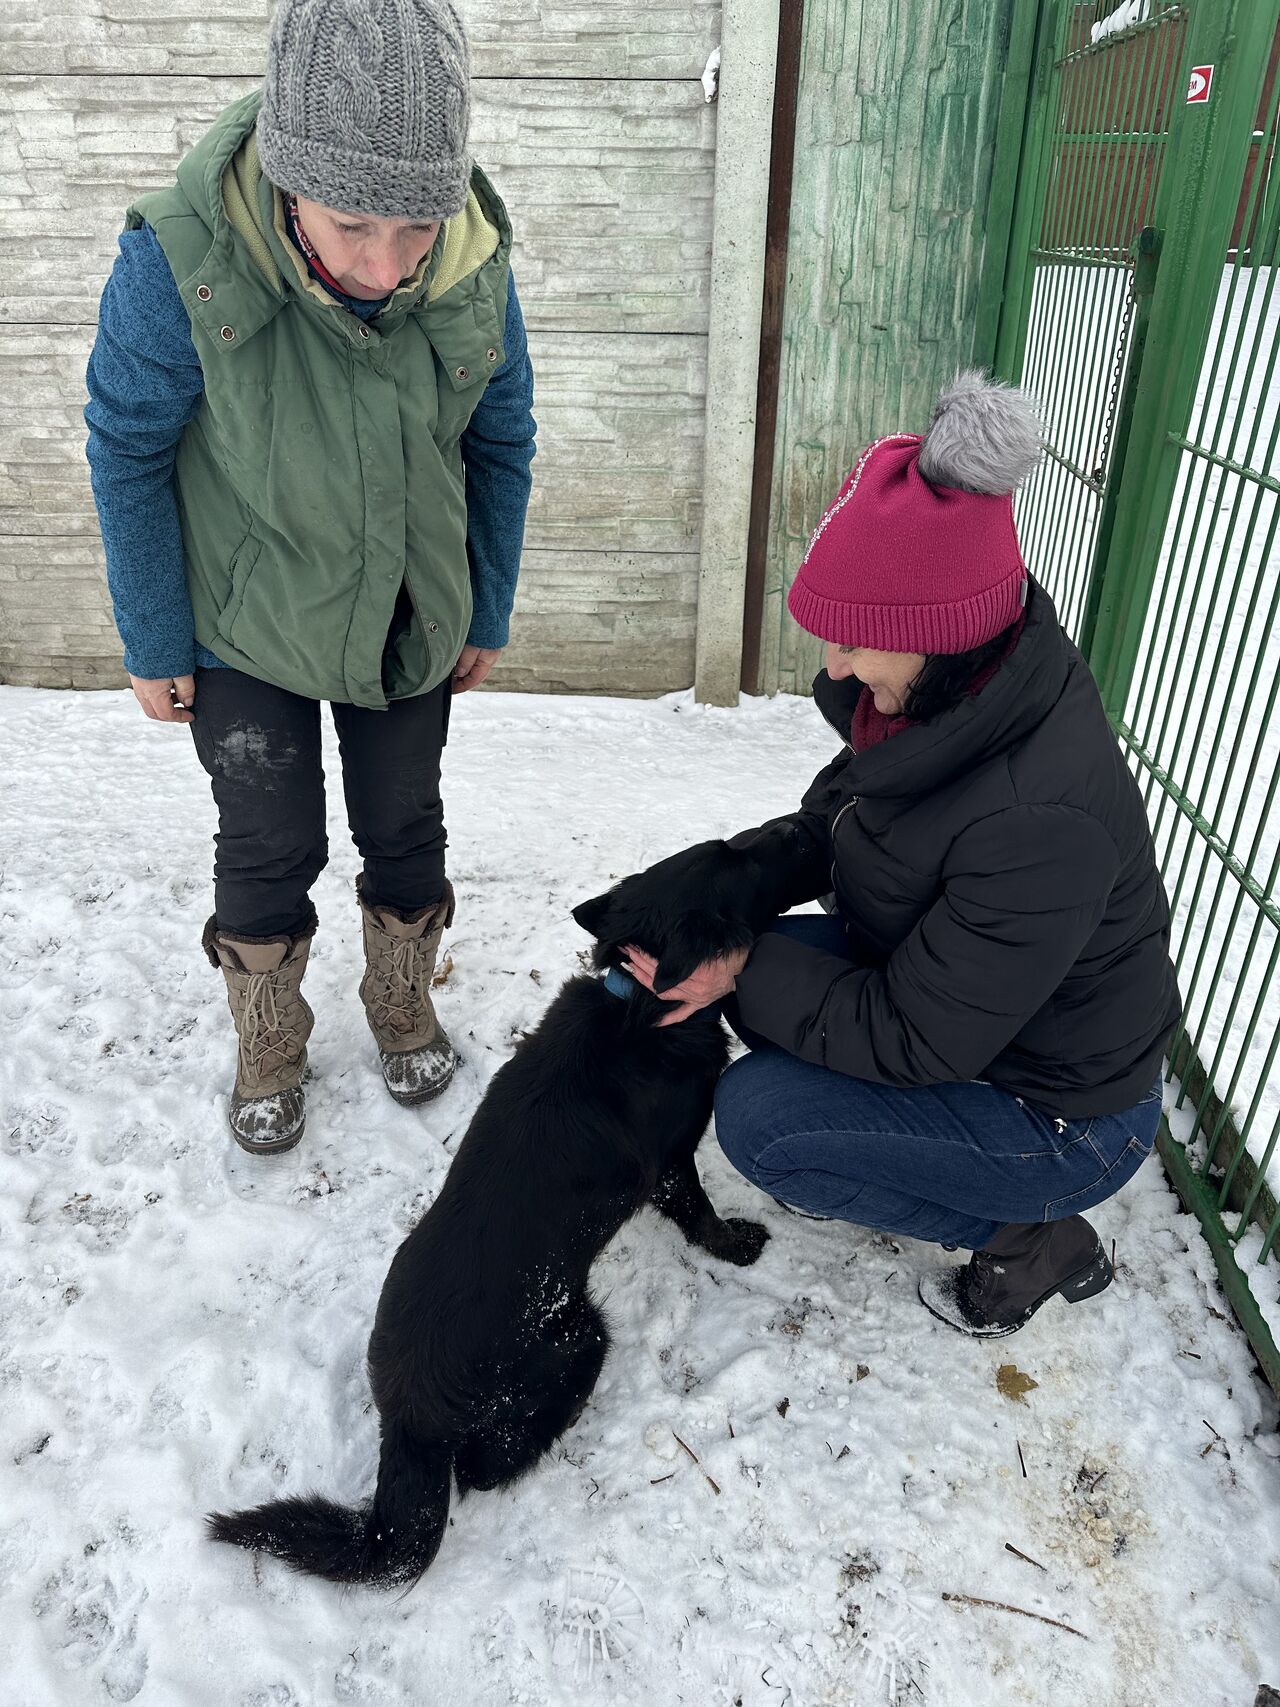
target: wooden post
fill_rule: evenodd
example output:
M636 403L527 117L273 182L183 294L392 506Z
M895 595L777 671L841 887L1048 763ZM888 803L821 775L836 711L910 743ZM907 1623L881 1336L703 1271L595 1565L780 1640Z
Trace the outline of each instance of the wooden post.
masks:
M724 705L737 703L741 669L746 550L750 516L778 14L778 0L725 0L722 18L722 54L718 116L703 487L704 505L699 572L695 689L699 701Z

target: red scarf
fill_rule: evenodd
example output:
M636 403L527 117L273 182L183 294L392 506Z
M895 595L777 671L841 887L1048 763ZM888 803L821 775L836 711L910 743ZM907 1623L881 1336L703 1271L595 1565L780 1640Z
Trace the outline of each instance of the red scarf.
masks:
M903 715L881 713L876 709L872 692L864 687L856 703L851 723L850 744L855 753L861 752L914 725L913 720ZM969 687L968 694L973 697L981 693L1015 649L1026 622L1025 609L1015 623L1005 651L976 675Z

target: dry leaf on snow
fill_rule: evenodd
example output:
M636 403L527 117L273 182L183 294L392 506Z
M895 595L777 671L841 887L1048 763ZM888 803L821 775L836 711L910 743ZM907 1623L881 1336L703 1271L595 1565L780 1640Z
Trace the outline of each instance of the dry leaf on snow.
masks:
M997 1386L1002 1396L1026 1404L1025 1394L1038 1387L1038 1382L1021 1371L1012 1363L1000 1365L996 1377Z

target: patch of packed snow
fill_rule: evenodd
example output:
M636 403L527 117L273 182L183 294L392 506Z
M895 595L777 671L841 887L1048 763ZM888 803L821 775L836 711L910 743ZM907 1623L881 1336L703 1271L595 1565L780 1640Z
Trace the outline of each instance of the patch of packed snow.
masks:
M701 81L704 92L704 102L709 103L715 100L718 94L721 59L721 49L718 44L710 53L701 76Z
M1276 1601L1280 1498L1275 1409L1217 1287L1210 1253L1153 1162L1094 1218L1120 1261L1113 1289L1080 1309L1051 1305L1014 1339L974 1344L932 1319L915 1298L916 1277L937 1249L787 1216L732 1172L709 1136L700 1163L718 1208L764 1219L774 1238L754 1269L717 1265L649 1211L624 1228L595 1271L616 1343L591 1404L551 1458L516 1489L459 1504L437 1563L407 1597L340 1591L202 1539L202 1512L313 1487L349 1500L370 1490L376 1442L362 1362L374 1301L394 1247L435 1193L484 1086L586 946L568 914L573 902L663 853L790 808L834 744L811 703L790 697L710 711L683 694L652 703L471 694L456 707L445 769L458 909L439 1009L466 1058L447 1096L421 1111L388 1100L357 998L359 938L335 746L327 744L333 860L316 889L321 922L305 989L316 1011L307 1135L299 1151L270 1161L241 1156L224 1129L233 1042L221 984L197 946L209 902L213 805L185 733L145 722L129 697L0 689L0 1388L0 1676L12 1707L83 1707L129 1700L169 1707L326 1707L330 1703L839 1707L892 1703L1235 1707L1280 1675ZM1007 1398L996 1376L1010 1362L1038 1385Z

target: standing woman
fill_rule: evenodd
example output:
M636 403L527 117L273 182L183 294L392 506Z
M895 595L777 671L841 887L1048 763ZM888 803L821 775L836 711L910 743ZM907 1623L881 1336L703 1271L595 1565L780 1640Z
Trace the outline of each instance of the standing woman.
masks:
M1051 1296L1078 1302L1105 1289L1113 1271L1085 1211L1118 1191L1151 1150L1161 1109L1160 1068L1180 1007L1169 951L1170 917L1141 796L1118 748L1087 665L1021 560L1011 496L1040 458L1040 421L1026 396L967 373L939 400L927 435L894 434L868 447L816 529L787 602L796 621L827 644L814 699L846 747L812 784L793 818L799 847L786 872L792 906L831 894L831 915L785 918L739 955L707 965L665 996L681 1004L673 1018L718 999L751 1051L726 1070L716 1097L716 1130L726 1155L745 1176L790 1207L972 1251L970 1261L925 1273L919 1291L929 1310L963 1332L991 1337L1016 1331ZM634 953L632 971L651 988L654 962Z
M457 1062L429 995L435 957L455 902L445 875L440 769L452 695L481 683L507 641L535 451L531 369L509 260L512 235L504 206L467 151L470 49L449 0L279 0L272 23L264 88L230 105L181 164L173 187L142 196L129 210L88 370L88 450L115 612L134 693L148 718L189 724L218 808L214 911L203 936L209 961L222 970L239 1041L230 1130L245 1151L288 1150L304 1131L303 1079L312 1014L300 990L316 919L309 892L327 859L319 702L329 701L340 744L348 821L364 865L356 886L367 963L360 990L390 1095L409 1105L441 1094Z

